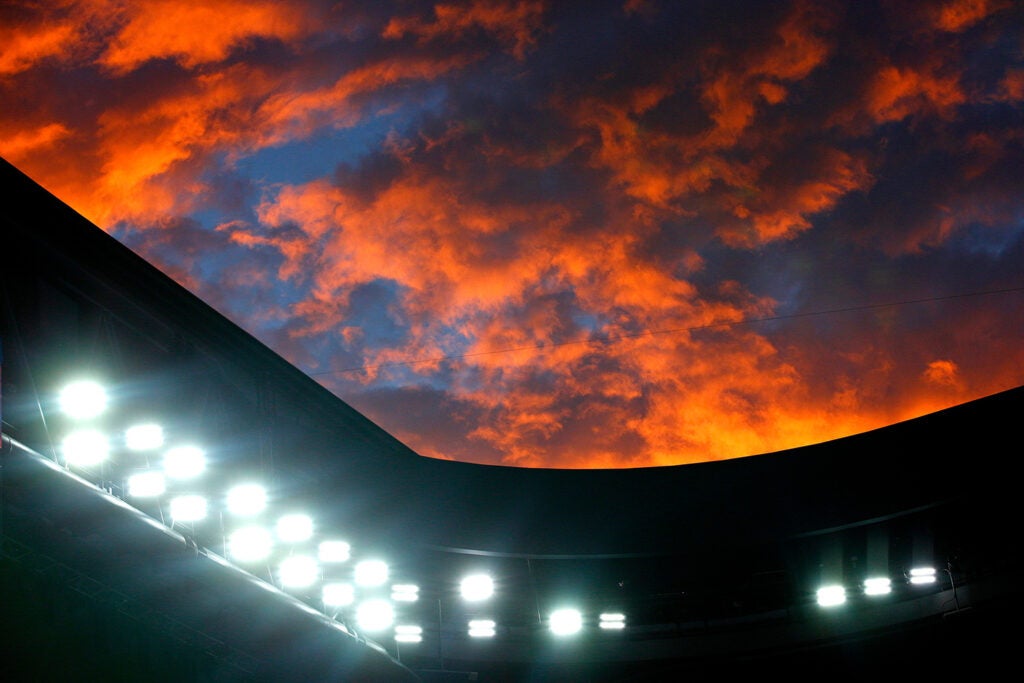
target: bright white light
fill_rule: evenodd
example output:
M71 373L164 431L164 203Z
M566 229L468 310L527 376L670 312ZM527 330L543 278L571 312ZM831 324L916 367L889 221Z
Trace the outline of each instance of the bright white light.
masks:
M128 449L135 451L155 450L164 444L163 431L160 425L156 424L140 424L128 428L125 433L125 442Z
M307 540L311 538L313 534L313 524L312 520L308 515L296 513L297 514L288 514L280 517L276 525L276 532L279 539L287 543L299 543Z
M556 635L570 635L576 633L582 629L582 615L578 610L569 608L555 610L549 617L549 627L552 633Z
M240 516L252 516L260 513L265 509L267 501L266 491L261 485L253 483L236 485L227 492L226 501L227 508L232 514Z
M99 383L89 380L84 380L71 383L61 390L59 397L59 403L62 411L70 417L77 419L87 419L97 416L105 410L107 403L106 392Z
M354 569L354 580L357 585L365 587L371 587L383 585L388 580L388 567L386 563L380 560L365 560L358 563Z
M625 628L625 615L621 613L602 613L599 617L599 626L601 629L612 630L620 630Z
M465 577L461 582L460 587L460 591L463 598L469 601L479 601L484 600L492 596L494 591L493 579L489 575L483 574L476 574Z
M109 454L109 444L106 436L96 430L81 430L72 433L65 438L62 444L62 450L65 461L68 465L82 467L94 466L106 460Z
M396 601L403 602L414 602L418 600L418 596L419 586L412 584L395 584L392 587L391 599Z
M821 587L816 592L818 605L824 607L837 606L846 602L846 595L845 588L840 585L829 585Z
M292 588L308 587L318 580L320 573L319 565L312 556L304 555L293 555L282 560L279 566L279 577L282 585Z
M265 560L270 554L273 547L273 540L269 531L259 526L251 526L238 529L229 536L228 543L229 554L235 559L241 562L255 562Z
M873 577L865 580L863 584L865 595L874 596L887 594L891 593L891 580L886 577Z
M418 643L422 641L422 627L415 625L395 625L395 641L405 643Z
M475 638L485 638L494 637L496 632L496 625L494 621L489 619L475 619L468 622L468 636Z
M936 582L936 570L932 567L918 567L910 570L910 583L917 585L930 584Z
M350 560L350 544L344 541L334 540L328 540L320 543L318 548L320 561L326 563L341 563Z
M388 628L392 625L394 617L393 607L388 601L381 599L371 599L360 604L357 609L356 619L359 627L366 631L380 631Z
M199 495L190 494L174 497L170 502L170 513L172 520L180 522L193 522L201 520L205 518L207 514L207 502L205 498Z
M165 453L163 463L164 470L167 476L174 479L191 479L202 473L205 468L205 455L202 450L194 446L178 446L170 449Z
M129 477L127 482L129 495L133 497L157 497L163 495L166 490L166 481L163 472L142 472L134 474Z
M354 602L355 594L354 588L350 583L336 582L324 584L322 588L322 599L325 606L332 607L341 607L350 605Z

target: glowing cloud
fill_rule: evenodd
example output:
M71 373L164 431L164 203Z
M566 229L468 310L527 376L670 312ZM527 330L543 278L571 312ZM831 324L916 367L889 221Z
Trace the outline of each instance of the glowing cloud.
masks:
M598 2L586 7L526 0L401 4L399 12L375 2L97 0L27 4L6 12L0 35L0 154L268 344L342 398L425 456L535 467L626 467L676 464L753 455L864 431L1024 383L1020 335L1024 141L1023 10L1018 3L978 0L935 3L735 3Z

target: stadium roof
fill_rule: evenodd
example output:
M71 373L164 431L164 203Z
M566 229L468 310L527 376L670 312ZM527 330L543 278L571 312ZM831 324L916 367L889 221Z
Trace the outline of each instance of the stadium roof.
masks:
M523 603L510 612L541 617L541 603L566 587L569 594L614 596L645 611L652 637L614 655L618 661L696 659L708 640L682 637L679 624L697 607L680 605L683 594L700 595L726 600L725 584L745 580L745 601L772 593L764 612L776 614L784 592L786 611L807 598L793 593L793 583L818 575L837 543L839 564L864 566L872 532L883 529L890 554L911 553L925 536L936 559L984 574L1006 571L1020 556L999 557L1007 539L1017 537L1013 459L1024 387L890 427L818 445L705 464L623 470L522 469L462 463L421 457L4 161L0 166L0 183L8 200L0 211L0 232L3 236L3 426L5 445L45 472L44 462L60 463L54 393L61 379L86 370L104 378L127 413L161 412L173 433L199 434L215 455L214 475L227 483L236 471L269 480L282 507L311 509L320 528L340 530L368 555L387 556L442 604L442 586L473 567L490 566ZM439 624L441 645L447 636L450 655L416 660L421 678L453 661L465 668L482 667L482 662L530 661L535 652L524 644L477 657ZM101 479L99 497L145 526L153 517L118 503L117 478ZM179 547L180 527L149 539ZM214 574L233 572L212 553ZM788 635L804 642L820 637ZM22 512L33 507L21 497Z

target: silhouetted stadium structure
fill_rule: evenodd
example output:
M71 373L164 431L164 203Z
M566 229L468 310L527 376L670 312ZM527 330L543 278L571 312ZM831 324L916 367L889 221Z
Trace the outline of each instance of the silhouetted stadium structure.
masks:
M618 470L521 469L434 460L418 455L4 161L0 215L2 450L0 465L3 644L0 679L13 680L250 681L531 681L704 680L739 675L784 675L790 678L980 674L1014 661L1021 598L1018 466L1024 387L882 429L814 446L696 465ZM106 387L107 409L86 425L108 436L106 458L77 455L66 438L81 426L59 409L60 387L85 376ZM259 521L270 535L281 516L307 514L313 529L302 538L264 536L269 556L244 558L233 532ZM245 521L223 505L232 485L259 482L267 493L267 508ZM198 479L173 479L166 451L181 445L201 447L206 467ZM124 428L143 419L161 424L165 450L129 452ZM459 591L462 578L482 573L494 582L491 598L469 602ZM817 589L841 585L846 601L831 608L818 603ZM202 495L206 516L174 507L182 494ZM156 475L161 487L144 495L134 474ZM578 620L575 633L555 634L564 614ZM386 562L387 577L366 575L367 561ZM341 557L317 556L322 541L335 541ZM864 591L870 577L889 582L880 596ZM935 572L917 584L913 571L927 566Z

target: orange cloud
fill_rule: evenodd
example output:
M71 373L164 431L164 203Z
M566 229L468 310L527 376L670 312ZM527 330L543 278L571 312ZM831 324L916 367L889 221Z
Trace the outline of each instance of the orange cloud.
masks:
M923 375L926 380L939 385L953 386L957 386L961 383L958 377L958 368L955 362L947 360L937 360L929 363Z
M734 382L737 369L762 365L775 352L749 334L732 359L693 341L685 331L763 311L762 302L713 306L694 301L694 288L645 262L636 252L637 236L631 231L576 241L537 214L567 215L564 208L533 207L502 215L466 200L456 188L413 173L368 202L355 200L336 187L320 183L285 189L265 202L260 216L271 226L310 224L309 234L328 238L316 277L315 296L294 310L308 322L297 327L303 335L321 334L345 325L347 295L361 285L383 277L400 285L402 316L412 321L400 346L366 351L367 367L361 381L377 380L393 364L412 373L437 373L453 339L443 329L453 323L470 343L444 364L477 378L474 382L454 382L448 391L461 402L489 415L468 437L504 452L506 464L581 467L613 463L617 440L649 441L652 445L629 456L634 464L662 464L684 452L705 453L714 433L726 429L736 435L734 447L720 451L719 457L731 457L758 442L759 425L745 427L706 416L708 393L689 399L704 406L690 436L681 436L678 412L690 378L704 386L716 374L721 387ZM608 320L596 342L566 318L559 299L571 291L570 305L593 311L620 310L622 315ZM509 245L500 262L487 256L486 241L531 218L537 227ZM631 335L634 324L646 330L656 321L677 332ZM588 436L578 432L578 423L597 419L601 415ZM648 407L642 420L629 405L641 399ZM401 437L418 446L422 437L403 433ZM562 450L571 431L576 449ZM835 420L822 417L820 423L839 429ZM781 369L786 382L793 382L792 370ZM435 360L407 364L410 359ZM301 272L294 264L287 272Z
M997 99L1001 101L1014 102L1019 102L1024 101L1024 68L1008 69L1006 75L1002 81Z
M798 233L811 228L811 217L834 208L840 199L852 192L868 188L873 181L865 160L837 150L821 150L816 158L807 162L808 169L800 175L809 177L792 184L776 184L767 187L750 202L737 206L734 210L737 216L745 220L736 227L722 226L717 233L728 244L747 247L782 239L791 239Z
M994 14L1009 7L1011 3L1005 0L953 0L942 4L933 11L933 20L935 26L945 31L954 32L961 32Z
M258 38L269 38L288 42L308 32L318 21L310 9L293 4L273 1L221 0L213 3L190 0L142 0L127 4L123 9L122 25L99 60L102 65L116 72L125 73L152 59L173 59L187 68L224 60L234 51L245 47L247 43Z
M1008 387L1021 378L1016 299L970 307L942 304L857 311L857 304L885 298L884 281L904 292L937 292L957 269L1011 291L1020 191L1012 167L1023 138L1008 111L1024 97L1022 70L1005 67L979 82L966 67L981 33L998 30L999 2L959 2L879 17L899 25L875 33L818 3L795 2L747 15L740 42L715 23L696 41L663 30L676 9L628 0L605 17L615 50L559 41L556 7L532 1L426 5L397 17L359 14L359 30L337 19L362 10L356 4L318 10L310 3L153 1L32 4L32 19L9 31L0 63L0 151L93 221L120 231L171 275L236 317L280 352L424 455L546 468L648 466L742 457L871 429ZM304 145L303 155L325 155L293 181L269 185L259 174L271 148L333 137L356 143L339 153ZM666 40L649 53L636 49L636 35ZM800 317L810 308L848 308L840 315ZM991 108L975 121L967 104ZM486 69L500 61L501 79Z
M36 65L42 60L60 57L75 34L75 28L70 24L59 24L28 27L16 26L4 28L0 27L0 42L4 47L0 54L0 77L24 71Z
M967 100L958 83L958 74L941 74L931 67L922 68L885 66L876 73L867 95L866 108L877 122L897 121L918 113L942 114Z
M422 42L461 40L477 30L496 36L501 42L511 45L511 50L516 59L523 59L529 49L535 45L542 30L542 22L546 3L540 1L520 0L509 2L498 0L487 0L466 4L438 4L433 7L434 17L432 22L424 21L418 17L392 18L382 34L385 38L397 40L408 34L416 35Z
M366 98L374 93L399 83L430 81L468 64L472 59L456 54L439 58L425 57L389 58L347 71L329 87L300 90L285 88L268 96L260 103L254 122L259 125L261 146L277 145L294 139L301 139L324 127L341 128L352 126L366 114Z
M12 163L17 164L30 154L51 148L58 141L71 133L64 124L56 123L51 123L30 129L15 129L9 134L0 135L0 155Z
M707 134L707 143L713 147L727 147L736 143L740 135L750 127L757 115L760 100L772 106L784 102L787 93L784 83L803 80L824 63L832 48L826 35L833 22L832 17L813 4L796 3L795 8L776 30L774 38L767 46L743 55L741 63L720 65L723 52L734 50L735 46L716 48L704 58L707 73L702 90L702 97L709 107L709 112L716 125L714 130Z

